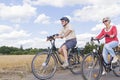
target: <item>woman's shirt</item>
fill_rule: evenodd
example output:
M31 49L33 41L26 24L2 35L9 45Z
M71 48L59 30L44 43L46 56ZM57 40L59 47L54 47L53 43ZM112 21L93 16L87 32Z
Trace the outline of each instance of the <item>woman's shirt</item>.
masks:
M107 37L105 37L105 43L108 43L112 41L118 41L117 35L117 31L116 26L111 26L111 27L107 32L106 28L102 29L101 33L95 38L100 39L103 37L107 34L108 35L114 35L114 37L113 38Z

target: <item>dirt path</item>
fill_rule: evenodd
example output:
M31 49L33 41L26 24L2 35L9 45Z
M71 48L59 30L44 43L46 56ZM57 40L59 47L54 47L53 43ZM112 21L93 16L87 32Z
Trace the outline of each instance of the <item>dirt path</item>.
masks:
M0 80L38 80L38 79L34 77L32 73L17 72L8 72L4 73L0 73ZM55 75L50 79L47 80L83 80L82 76L80 75L76 75L72 74L69 70L60 70L62 71L57 71ZM120 80L120 77L116 77L112 72L104 76L102 76L100 80Z
M81 76L82 75L76 75L72 74L69 70L61 70L63 71L56 72L54 76L50 79L47 80L83 80ZM25 80L37 80L39 79L37 79L31 74L29 74L26 78ZM29 78L30 79L28 79L28 78Z
M65 71L62 73L58 73L54 75L51 79L47 79L50 80L83 80L83 79L81 75L74 75L69 71ZM104 76L102 76L100 80L120 80L120 77L113 76L115 75L111 72L111 73L108 74ZM37 79L31 74L27 76L26 79L23 80L39 80Z

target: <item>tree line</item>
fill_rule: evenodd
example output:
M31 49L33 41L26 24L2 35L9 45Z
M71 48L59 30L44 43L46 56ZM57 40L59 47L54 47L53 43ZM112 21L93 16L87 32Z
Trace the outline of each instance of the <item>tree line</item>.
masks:
M45 51L48 49L43 49L39 48L41 49L35 48L31 48L23 49L22 45L20 48L12 47L5 46L1 46L0 49L0 54L5 55L25 55L30 54L28 55L37 54L35 53ZM87 42L84 48L84 54L90 53L93 49L94 48L95 48L97 47L92 45L88 42ZM101 45L101 49L102 51L103 44Z
M10 47L6 46L2 46L1 48L0 46L0 54L3 55L23 55L32 54L30 55L35 54L38 52L40 52L45 50L47 49L43 49L31 48L24 49L21 47L22 48Z

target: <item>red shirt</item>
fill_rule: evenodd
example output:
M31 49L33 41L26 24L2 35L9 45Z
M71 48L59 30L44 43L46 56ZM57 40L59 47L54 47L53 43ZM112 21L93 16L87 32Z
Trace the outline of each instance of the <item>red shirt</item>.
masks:
M114 37L113 38L107 37L105 37L105 43L108 43L112 41L118 41L117 35L117 31L116 26L110 26L112 27L108 30L110 31L106 31L105 27L104 30L103 28L100 34L95 38L100 39L103 37L107 34L110 35L114 35Z

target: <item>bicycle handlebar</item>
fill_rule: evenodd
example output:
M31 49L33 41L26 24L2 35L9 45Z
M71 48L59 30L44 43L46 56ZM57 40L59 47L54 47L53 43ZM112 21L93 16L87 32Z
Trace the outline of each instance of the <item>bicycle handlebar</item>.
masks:
M98 41L96 42L100 43L99 39L94 39L92 36L91 39L92 43L94 41Z
M60 35L58 34L53 34L55 35L49 36L47 37L47 41L51 41L56 39L53 37Z

